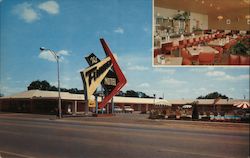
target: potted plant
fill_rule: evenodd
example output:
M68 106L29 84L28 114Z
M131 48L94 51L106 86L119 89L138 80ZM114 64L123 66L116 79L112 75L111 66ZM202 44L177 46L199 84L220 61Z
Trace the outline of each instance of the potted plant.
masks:
M179 14L176 14L173 18L174 20L178 20L183 21L189 20L189 16L190 16L189 12L186 12L186 11L182 13L181 14L179 10L178 13Z
M250 46L248 44L250 41L250 39L244 39L246 40L238 41L233 47L232 45L230 53L236 55L249 56L250 54Z

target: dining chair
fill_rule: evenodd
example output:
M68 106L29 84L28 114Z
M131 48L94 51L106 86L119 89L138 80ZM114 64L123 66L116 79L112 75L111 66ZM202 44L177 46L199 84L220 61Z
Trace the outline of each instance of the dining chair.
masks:
M205 38L206 37L202 36L200 37L199 38L199 44L201 44L205 42Z
M199 54L198 61L200 65L214 65L214 63L215 53L213 52L202 52Z
M212 39L215 39L216 38L215 34L212 34Z
M166 43L162 44L162 48L161 49L162 53L167 54L165 55L170 55L173 53L171 52L178 49L178 47L173 45L173 42L168 42L170 43Z
M189 53L184 47L181 51L181 55L183 58L184 59L192 60L192 57Z
M224 45L223 48L223 52L225 53L229 53L230 47L231 49L231 43L228 43Z
M187 45L187 40L185 39L181 40L179 42L179 48L181 51L183 47L184 49Z
M183 58L182 65L192 65L192 61L186 58Z
M196 46L199 44L200 44L200 42L199 38L194 38L194 40L193 45Z
M158 55L160 54L160 50L161 49L157 48L155 49L154 50L154 58Z
M214 36L218 39L222 38L223 36L223 34L221 33L217 34Z
M230 54L229 57L229 63L228 61L229 65L239 65L240 63L240 56L236 55L234 55Z
M248 56L240 56L240 65L250 65L250 57Z
M216 46L212 47L220 53L216 53L215 56L215 61L219 63L223 62L222 61L223 48L218 46Z
M195 39L191 38L187 40L187 46L189 47L193 46L194 40Z

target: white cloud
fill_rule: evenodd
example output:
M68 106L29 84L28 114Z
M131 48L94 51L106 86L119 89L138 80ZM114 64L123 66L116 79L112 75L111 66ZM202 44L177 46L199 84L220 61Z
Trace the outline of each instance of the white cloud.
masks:
M124 29L120 27L117 28L113 31L116 33L123 34L124 33Z
M4 0L0 0L0 4L2 1Z
M135 66L130 66L126 69L130 70L139 71L144 71L150 69L148 67L137 65L133 65Z
M16 5L13 10L13 13L17 15L21 19L28 23L30 23L39 19L39 15L37 13L32 7L33 6L29 3L25 2L24 3Z
M192 72L203 73L209 71L215 70L214 69L214 67L208 67L204 68L192 68L188 70Z
M141 84L137 86L139 87L150 87L150 84L145 82L146 83L141 83Z
M55 1L49 1L39 4L38 8L45 11L50 14L58 14L59 12L59 6L57 2Z
M39 58L54 62L56 62L56 60L52 53L51 53L48 51L41 51L39 55Z
M145 28L144 26L143 31L148 32L149 30L146 26Z
M59 52L58 50L58 55L62 55L69 56L71 54L66 50L60 50Z
M49 61L56 62L56 60L53 54L49 51L41 51L38 57L42 59L48 60ZM60 58L59 57L60 61L64 61L65 60L64 56L68 56L70 55L68 51L66 50L61 50L56 53L58 54Z
M153 70L156 72L164 73L168 74L172 74L170 75L175 74L176 70L174 69L165 69L161 68L157 68Z
M12 80L12 77L7 77L6 80Z
M7 96L21 91L25 91L26 89L26 87L12 86L4 86L0 85L1 93L5 95L3 96Z
M228 90L232 92L235 91L235 88L229 88Z
M208 89L204 87L199 87L201 88L192 88L192 92L193 92L198 95L206 94L210 91Z
M208 76L224 76L225 74L225 72L221 71L209 71L205 74Z
M216 79L217 80L226 81L224 80L235 81L248 79L249 81L249 75L247 74L248 75L243 75L235 76L225 75Z
M179 85L184 84L187 82L185 81L178 80L171 78L167 79L165 79L161 80L161 83L166 84L170 84Z
M190 89L186 88L182 89L177 89L176 92L178 93L182 93L187 94L185 93L190 93Z

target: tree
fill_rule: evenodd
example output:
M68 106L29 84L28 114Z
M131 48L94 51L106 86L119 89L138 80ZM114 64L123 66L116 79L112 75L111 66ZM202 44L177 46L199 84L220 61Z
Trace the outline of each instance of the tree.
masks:
M210 93L205 96L200 96L196 99L214 99L219 98L223 99L227 99L229 98L225 95L223 95L217 92L213 92L211 93Z
M45 80L41 81L39 80L38 80L31 82L32 83L28 86L28 90L36 89L43 90L50 90L51 89L51 85Z
M0 93L0 97L3 97L5 95L2 93Z
M127 90L125 94L126 97L139 97L137 92L136 92L133 90Z
M42 81L41 82L41 90L50 90L51 89L51 85L45 80L44 80Z
M30 85L26 88L29 90L37 89L40 90L54 91L58 91L58 88L54 86L52 86L45 80L41 81L39 80L35 80L37 81L32 81ZM61 92L68 92L76 94L83 94L84 92L83 90L79 90L76 88L66 89L68 88L60 88Z
M123 91L119 91L116 95L117 96L125 96L125 93Z
M31 82L32 83L28 86L28 90L37 89L41 89L41 84L40 80L38 80Z

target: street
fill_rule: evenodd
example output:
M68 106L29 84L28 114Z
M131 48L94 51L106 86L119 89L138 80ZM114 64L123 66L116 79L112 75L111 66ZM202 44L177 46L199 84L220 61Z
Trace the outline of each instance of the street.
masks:
M248 158L249 152L249 133L246 131L240 132L209 130L193 130L189 128L177 128L165 126L152 126L148 124L144 124L104 123L100 122L98 123L89 121L88 123L69 120L29 119L2 117L0 115L0 158L8 157L25 158L29 157L54 158L64 158L68 157L75 158L79 157L84 158L157 158L184 158Z

